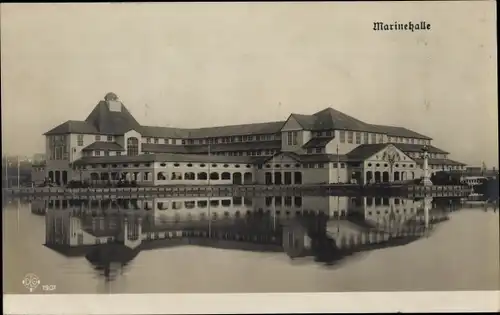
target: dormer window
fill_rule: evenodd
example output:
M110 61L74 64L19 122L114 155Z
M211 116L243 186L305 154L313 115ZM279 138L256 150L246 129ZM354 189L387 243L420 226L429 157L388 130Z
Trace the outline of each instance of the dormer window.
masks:
M95 141L100 141L101 140L101 136L100 135L96 135L95 137Z

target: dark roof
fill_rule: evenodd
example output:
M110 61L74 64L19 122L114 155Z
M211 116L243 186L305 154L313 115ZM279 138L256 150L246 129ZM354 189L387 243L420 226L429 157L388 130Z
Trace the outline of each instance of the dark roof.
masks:
M324 147L335 137L323 137L321 138L314 138L310 139L307 143L303 145L303 148L309 148Z
M170 138L170 139L175 138L188 138L190 130L188 129L183 129L170 127L148 126L141 126L140 131L142 136L147 137Z
M370 125L355 118L332 108L326 108L312 115L315 116L314 130L342 129L365 131L371 131L371 127Z
M289 116L293 118L299 123L300 126L306 130L315 130L315 127L316 117L312 116L312 115L292 114Z
M448 159L428 159L428 164L431 165L466 165L466 164L452 160ZM417 164L422 165L424 160L422 159L413 159Z
M275 149L281 149L281 140L276 140L274 141L252 142L222 143L224 144L210 144L210 150L212 152L241 151ZM191 154L208 153L208 144L198 145L177 145L155 144L142 144L142 151L146 152L161 153L170 153Z
M303 162L338 162L346 162L350 160L348 156L344 155L324 154L312 154L308 155L300 155L300 161Z
M398 143L391 143L399 149L404 152L422 152L422 149L426 146L424 145L416 144ZM427 149L429 153L447 154L450 153L430 145L427 145Z
M182 154L162 153L160 154L145 154L133 156L114 156L92 157L83 157L73 163L78 164L88 164L111 163L125 163L144 162L167 161L189 162L220 163L224 162L231 163L252 163L256 157L250 156L218 156L214 155L208 156L209 155Z
M364 160L375 154L380 151L384 148L388 146L388 144L386 143L381 143L377 144L363 144L358 146L346 154L351 159L355 159Z
M247 124L197 128L186 129L182 128L163 127L153 126L142 126L140 130L142 135L146 137L175 138L191 138L196 139L215 137L247 135L272 134L278 133L281 129L285 121L278 121L276 122L271 122Z
M186 154L190 154L189 149L187 146L183 145L178 145L160 144L142 143L141 146L143 152L162 153L167 153Z
M406 137L411 138L415 138L428 140L432 140L430 137L423 135L403 127L390 126L382 125L372 125L374 128L380 130L380 132L385 133L389 136Z
M122 151L125 149L118 144L119 143L113 142L97 141L93 143L82 149L84 151L91 150L95 150L114 151Z
M121 135L128 131L133 129L139 131L141 130L141 126L122 103L116 100L114 101L106 101L102 100L97 104L93 110L85 120L88 123L95 127L100 134L115 135ZM121 109L120 111L111 111L108 102L118 102Z
M431 138L408 129L401 127L390 126L369 124L332 108L326 108L312 115L292 114L291 116L306 130L316 131L337 129L338 130L346 130L370 132L386 134L390 136L408 137L431 140Z
M305 154L301 155L291 152L280 152L272 156L262 157L259 159L254 161L254 163L262 164L272 160L274 156L283 155L291 158L301 163L325 162L338 162L336 161L344 162L348 161L348 157L345 155L322 154Z
M76 121L70 120L55 127L44 134L45 135L57 135L73 133L80 134L99 134L98 130L92 125L84 121Z
M194 138L219 137L223 136L242 135L274 134L280 131L285 121L277 121L275 122L271 122L248 124L236 125L232 125L216 127L212 127L192 129L189 133L189 137Z

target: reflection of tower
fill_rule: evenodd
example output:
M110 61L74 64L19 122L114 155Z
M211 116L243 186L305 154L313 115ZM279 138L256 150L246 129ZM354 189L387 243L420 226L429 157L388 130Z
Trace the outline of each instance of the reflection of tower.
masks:
M433 184L430 179L430 177L428 167L428 161L429 155L427 146L425 146L422 148L424 161L423 162L423 169L424 173L423 178L422 185L427 186L432 186Z
M424 198L424 216L425 226L426 232L429 228L429 213L432 203L433 198L431 197L428 197Z
M123 223L123 231L122 229L123 237L123 244L127 247L133 249L137 248L142 242L142 217L134 218L129 218L125 217Z

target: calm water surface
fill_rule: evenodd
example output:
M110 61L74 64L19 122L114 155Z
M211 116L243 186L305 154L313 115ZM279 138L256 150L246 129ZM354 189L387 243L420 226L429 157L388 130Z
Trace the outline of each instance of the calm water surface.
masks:
M416 200L400 198L289 196L247 198L233 197L192 197L98 200L37 200L30 202L16 200L4 201L2 214L3 218L4 293L30 293L21 281L29 273L36 274L42 283L34 291L43 294L42 285L55 285L54 293L192 293L346 291L441 290L499 290L499 213L497 209L471 205L464 206L459 199L431 198Z

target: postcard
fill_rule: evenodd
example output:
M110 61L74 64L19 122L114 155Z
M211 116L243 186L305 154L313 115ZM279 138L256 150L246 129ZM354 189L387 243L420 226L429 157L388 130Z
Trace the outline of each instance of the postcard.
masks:
M374 1L370 2L282 2L1 4L2 216L4 314L188 314L263 313L499 311L498 109L495 1Z

